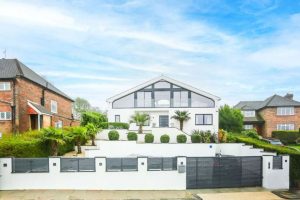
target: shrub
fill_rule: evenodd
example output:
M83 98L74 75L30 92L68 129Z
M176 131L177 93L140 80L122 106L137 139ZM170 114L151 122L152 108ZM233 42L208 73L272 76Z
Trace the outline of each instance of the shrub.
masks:
M180 134L178 135L177 136L177 143L186 143L187 142L187 138L185 134Z
M212 135L210 131L205 131L195 130L192 132L192 136L191 137L192 143L210 143L211 141L211 137Z
M154 141L154 135L150 133L149 133L145 135L145 143L153 143Z
M100 128L105 129L129 129L129 125L128 123L114 122L104 122L100 123Z
M211 134L210 138L210 142L213 143L217 143L218 141L218 139L217 134L213 133L215 134Z
M226 142L229 143L236 143L237 141L235 136L231 133L227 133L226 136Z
M201 142L201 138L200 133L199 133L195 131L194 131L191 136L191 139L192 143L200 143Z
M169 135L165 134L163 135L161 135L160 140L161 143L169 143L170 139Z
M286 145L291 144L296 144L296 141L299 137L300 139L300 132L298 131L273 131L272 133L272 137L279 139L282 143Z
M105 116L104 114L97 112L88 111L86 112L81 113L81 125L84 126L88 124L88 123L92 123L93 124L97 127L101 126L100 125L100 123L108 121L107 120L106 114Z
M296 144L300 144L300 137L296 139Z
M133 132L128 132L127 137L128 140L131 141L137 141L138 138L137 133Z
M108 134L109 140L115 140L113 141L118 140L119 140L119 135L118 131L114 130L111 130L111 132L110 130Z
M259 136L257 132L255 131L257 130L252 129L250 130L248 130L242 131L242 134L255 139L259 139Z
M228 132L222 129L220 129L218 133L218 139L220 143L226 143L227 141L227 136L228 134L226 133Z

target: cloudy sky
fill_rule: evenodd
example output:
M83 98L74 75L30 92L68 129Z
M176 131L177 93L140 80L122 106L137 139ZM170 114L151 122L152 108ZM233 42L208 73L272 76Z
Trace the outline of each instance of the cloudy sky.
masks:
M3 57L3 50L7 49L7 58L17 58L38 73L45 77L63 91L74 97L82 97L88 99L94 106L105 107L105 99L113 95L147 80L163 74L214 94L222 98L222 103L233 105L241 100L259 100L275 94L283 95L287 92L293 92L296 99L300 100L300 1L290 0L243 0L239 1L227 0L168 0L164 1L140 0L127 0L116 1L110 0L96 1L90 0L24 1L0 0L0 57Z

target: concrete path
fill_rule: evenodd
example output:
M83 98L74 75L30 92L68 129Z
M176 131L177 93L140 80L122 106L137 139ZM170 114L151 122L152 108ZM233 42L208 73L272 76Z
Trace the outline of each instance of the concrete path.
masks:
M203 200L245 200L279 200L283 199L274 194L270 192L264 191L266 192L234 192L222 193L218 193L208 194L210 193L204 194L198 194L199 197Z

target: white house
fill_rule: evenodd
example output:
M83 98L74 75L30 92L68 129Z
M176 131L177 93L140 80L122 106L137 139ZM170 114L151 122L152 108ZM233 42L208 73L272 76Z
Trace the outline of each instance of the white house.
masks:
M217 132L218 128L218 106L220 98L214 95L165 76L160 76L151 80L141 84L133 88L107 99L108 105L108 122L123 122L127 123L130 121L130 117L137 111L149 114L150 118L148 125L144 127L144 130L150 130L153 132L158 128L175 128L179 129L179 122L172 118L176 110L187 111L190 113L190 119L184 123L183 130L185 133L190 134L192 130L209 130L213 133ZM130 124L130 130L138 130L137 126L134 124Z

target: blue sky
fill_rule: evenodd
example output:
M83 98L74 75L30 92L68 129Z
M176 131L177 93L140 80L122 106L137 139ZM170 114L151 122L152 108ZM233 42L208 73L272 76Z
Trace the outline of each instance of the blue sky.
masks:
M105 109L105 99L117 93L162 74L169 76L221 97L223 102L232 105L241 100L261 100L276 93L282 95L288 92L293 92L296 99L300 100L300 1L292 0L244 0L240 1L228 0L187 0L161 1L127 0L117 1L109 0L99 1L95 0L51 1L22 1L0 0L0 50L7 49L7 58L17 58L74 98L79 96L87 99L95 106Z

